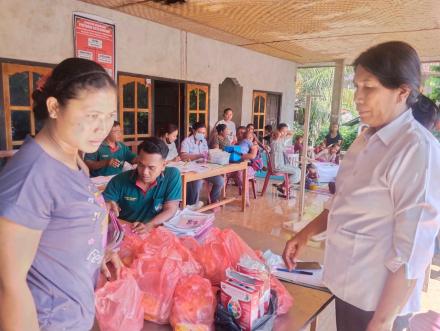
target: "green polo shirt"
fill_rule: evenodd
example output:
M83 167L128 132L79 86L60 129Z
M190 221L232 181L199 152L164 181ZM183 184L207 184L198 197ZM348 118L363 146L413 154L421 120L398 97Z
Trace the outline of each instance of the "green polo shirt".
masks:
M118 216L122 219L131 222L139 222L146 223L161 212L165 202L172 201L177 201L181 200L182 185L180 172L177 168L171 167L166 167L163 173L156 179L156 183L145 192L141 188L136 185L136 180L137 174L136 170L127 171L112 178L108 184L103 194L106 201L113 201L117 202L121 210Z
M124 161L131 162L137 155L131 151L130 148L121 142L117 142L117 149L112 151L109 145L105 142L103 142L95 153L86 154L84 158L85 160L96 161L106 160L114 158L120 161L120 165L118 168L110 167L104 167L97 170L91 170L91 177L102 176L107 176L119 174L122 172L123 165Z

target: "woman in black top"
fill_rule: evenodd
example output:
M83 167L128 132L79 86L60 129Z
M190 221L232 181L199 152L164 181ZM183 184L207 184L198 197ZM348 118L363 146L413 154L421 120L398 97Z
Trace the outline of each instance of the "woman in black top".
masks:
M325 138L325 145L327 146L336 144L341 145L342 143L342 136L340 135L339 128L339 124L332 124L330 127L330 131Z

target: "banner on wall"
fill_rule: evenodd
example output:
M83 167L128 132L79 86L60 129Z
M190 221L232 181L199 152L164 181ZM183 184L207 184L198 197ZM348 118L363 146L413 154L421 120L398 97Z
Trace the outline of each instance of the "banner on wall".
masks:
M116 66L115 65L115 25L109 20L92 15L81 13L73 13L74 47L75 57L83 58L97 62L106 70L113 79L115 79Z

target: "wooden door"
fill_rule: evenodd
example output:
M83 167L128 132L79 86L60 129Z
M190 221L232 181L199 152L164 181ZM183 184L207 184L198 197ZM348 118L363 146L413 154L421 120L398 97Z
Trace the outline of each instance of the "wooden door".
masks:
M267 93L265 92L255 92L254 90L253 95L253 122L255 131L258 136L262 136L263 134L265 123L266 112L267 98Z
M119 102L119 117L123 131L123 137L124 141L137 141L143 138L152 136L152 110L151 85L146 78L126 75L120 75L118 78Z
M189 128L196 122L204 122L208 129L209 100L209 87L205 85L193 84L186 84L186 129L185 131L187 136L190 133Z

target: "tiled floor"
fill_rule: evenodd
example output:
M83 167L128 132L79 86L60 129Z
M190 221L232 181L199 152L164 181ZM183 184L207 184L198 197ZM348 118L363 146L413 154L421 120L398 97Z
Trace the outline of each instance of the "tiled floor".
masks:
M287 240L291 236L292 221L298 220L298 206L297 199L286 200L277 196L276 191L269 187L264 197L258 196L257 200L253 199L251 193L251 206L242 214L239 202L228 205L216 215L216 218L224 222L228 222L255 230L259 232L271 234L281 238L283 240ZM440 312L440 256L434 259L428 291L429 292L423 294L422 302L424 311L429 309ZM324 202L329 198L329 195L307 192L305 199L305 215L303 219L311 220L322 211ZM318 321L318 330L323 331L336 331L334 313L334 306L331 305L320 314ZM230 185L227 192L233 194L238 189L234 186ZM258 184L258 193L261 189L262 183L259 179ZM318 246L323 244L317 243L312 243L313 246Z

